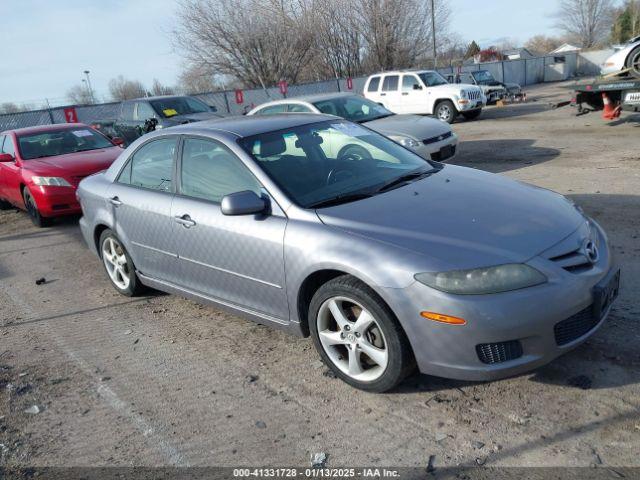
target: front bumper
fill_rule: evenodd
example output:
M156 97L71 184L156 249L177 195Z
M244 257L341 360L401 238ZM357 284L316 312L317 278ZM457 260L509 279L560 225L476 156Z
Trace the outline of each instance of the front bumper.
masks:
M614 268L608 250L587 272L571 273L541 257L536 257L527 263L544 273L550 281L542 285L493 295L453 295L438 291L416 282L403 289L383 289L383 294L400 320L412 345L418 367L422 373L449 378L478 381L502 378L523 373L544 365L582 343L602 325L609 311L598 321L591 324L588 330L568 340L559 340L558 332L557 324L568 319L579 319L594 303L593 288ZM430 311L466 319L466 325L451 325L431 321L421 317L419 311ZM492 352L498 356L507 351L506 360L490 363L481 355L483 347L497 344L502 345ZM509 356L509 349L516 344L515 355ZM487 347L490 357L493 347Z
M82 211L79 203L76 197L76 187L41 186L30 185L29 189L33 196L41 216L46 217L53 217L78 214Z
M440 141L431 142L426 144L423 141L420 146L412 150L425 159L439 161L446 161L454 158L457 152L458 140L458 136L452 132L451 136Z

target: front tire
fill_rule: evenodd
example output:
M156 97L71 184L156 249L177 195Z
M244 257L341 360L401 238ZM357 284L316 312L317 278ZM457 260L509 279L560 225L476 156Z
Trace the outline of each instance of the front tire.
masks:
M42 216L39 211L35 200L28 187L25 187L23 191L23 198L26 210L33 224L38 227L41 228L50 226L52 223L52 219Z
M640 46L634 49L630 54L625 64L626 68L630 68L631 75L637 78L640 78Z
M14 207L8 202L0 199L0 211L7 210L9 210Z
M445 100L438 103L435 109L434 113L436 118L449 124L453 124L458 114L457 110L452 102L448 100Z
M113 287L121 294L127 296L135 296L141 293L144 289L136 274L135 266L128 253L116 235L109 228L102 232L99 242L99 252L108 277Z
M463 117L467 120L473 120L477 119L480 115L482 111L482 109L476 109L478 110L473 110L468 112L464 112L462 113Z
M309 311L309 322L310 332L315 346L322 359L337 376L353 387L367 391L381 393L396 387L414 368L415 362L407 337L390 309L371 288L352 276L346 275L331 280L318 289L311 301Z

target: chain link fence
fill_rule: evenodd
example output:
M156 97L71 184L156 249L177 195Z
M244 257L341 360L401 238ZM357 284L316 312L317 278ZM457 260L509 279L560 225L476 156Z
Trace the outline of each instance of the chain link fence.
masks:
M551 56L467 65L460 68L464 72L487 70L499 81L506 83L517 83L523 86L550 81L565 80L581 74L593 74L595 63L609 51L578 54L574 52ZM252 108L268 101L284 98L278 87L243 90L243 103L237 103L234 90L204 93L193 95L217 110L222 115L242 115ZM65 123L64 106L55 108L0 115L0 131L31 126L59 123ZM344 91L362 94L367 76L351 78L352 90L348 90L347 79L334 79L288 86L287 97ZM101 104L80 106L68 105L75 108L79 122L90 124L101 121L114 121L119 114L119 102ZM458 66L437 69L442 74L457 73Z

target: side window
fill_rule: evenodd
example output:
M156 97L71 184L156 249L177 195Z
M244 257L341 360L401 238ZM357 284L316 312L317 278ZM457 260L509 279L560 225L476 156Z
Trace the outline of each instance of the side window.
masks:
M419 90L421 85L416 76L412 75L403 75L402 86L402 91L405 92L416 90Z
M304 105L298 104L288 104L288 108L287 111L291 113L312 113L311 109Z
M380 77L378 76L374 76L373 78L372 76L368 85L367 90L369 92L377 92L380 84Z
M466 73L467 74L462 74L460 77L461 81L457 83L460 83L474 84L476 83L474 78L472 74Z
M134 153L128 164L122 172L118 180L119 183L127 183L135 186L167 192L171 192L174 156L176 148L176 137L154 140L144 145Z
M121 119L127 121L131 121L133 120L134 112L134 102L125 102L122 104L121 111Z
M134 115L134 120L143 121L156 116L156 115L152 107L148 103L144 102L138 102L135 104Z
M287 104L277 104L279 105L274 105L266 107L256 112L257 115L265 115L283 113L286 111Z
M382 91L397 91L398 89L399 77L398 75L390 75L385 77L383 83L382 87Z
M185 138L183 146L181 180L181 191L183 195L216 202L220 202L225 195L232 193L248 190L261 194L261 187L258 181L238 157L221 144L212 140Z
M2 143L2 139L0 136L0 145L2 145L2 153L6 153L10 154L15 157L15 149L12 137L10 135L6 135L5 137L4 135L4 143Z

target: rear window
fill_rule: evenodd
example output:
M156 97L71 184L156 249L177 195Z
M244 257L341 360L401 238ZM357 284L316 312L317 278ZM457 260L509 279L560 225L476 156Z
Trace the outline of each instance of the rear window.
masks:
M383 85L382 87L382 91L397 91L398 89L399 77L398 75L394 75L390 76L386 76L384 79Z
M367 90L369 92L375 92L378 90L380 82L380 77L378 76L374 76L376 77L371 77Z

